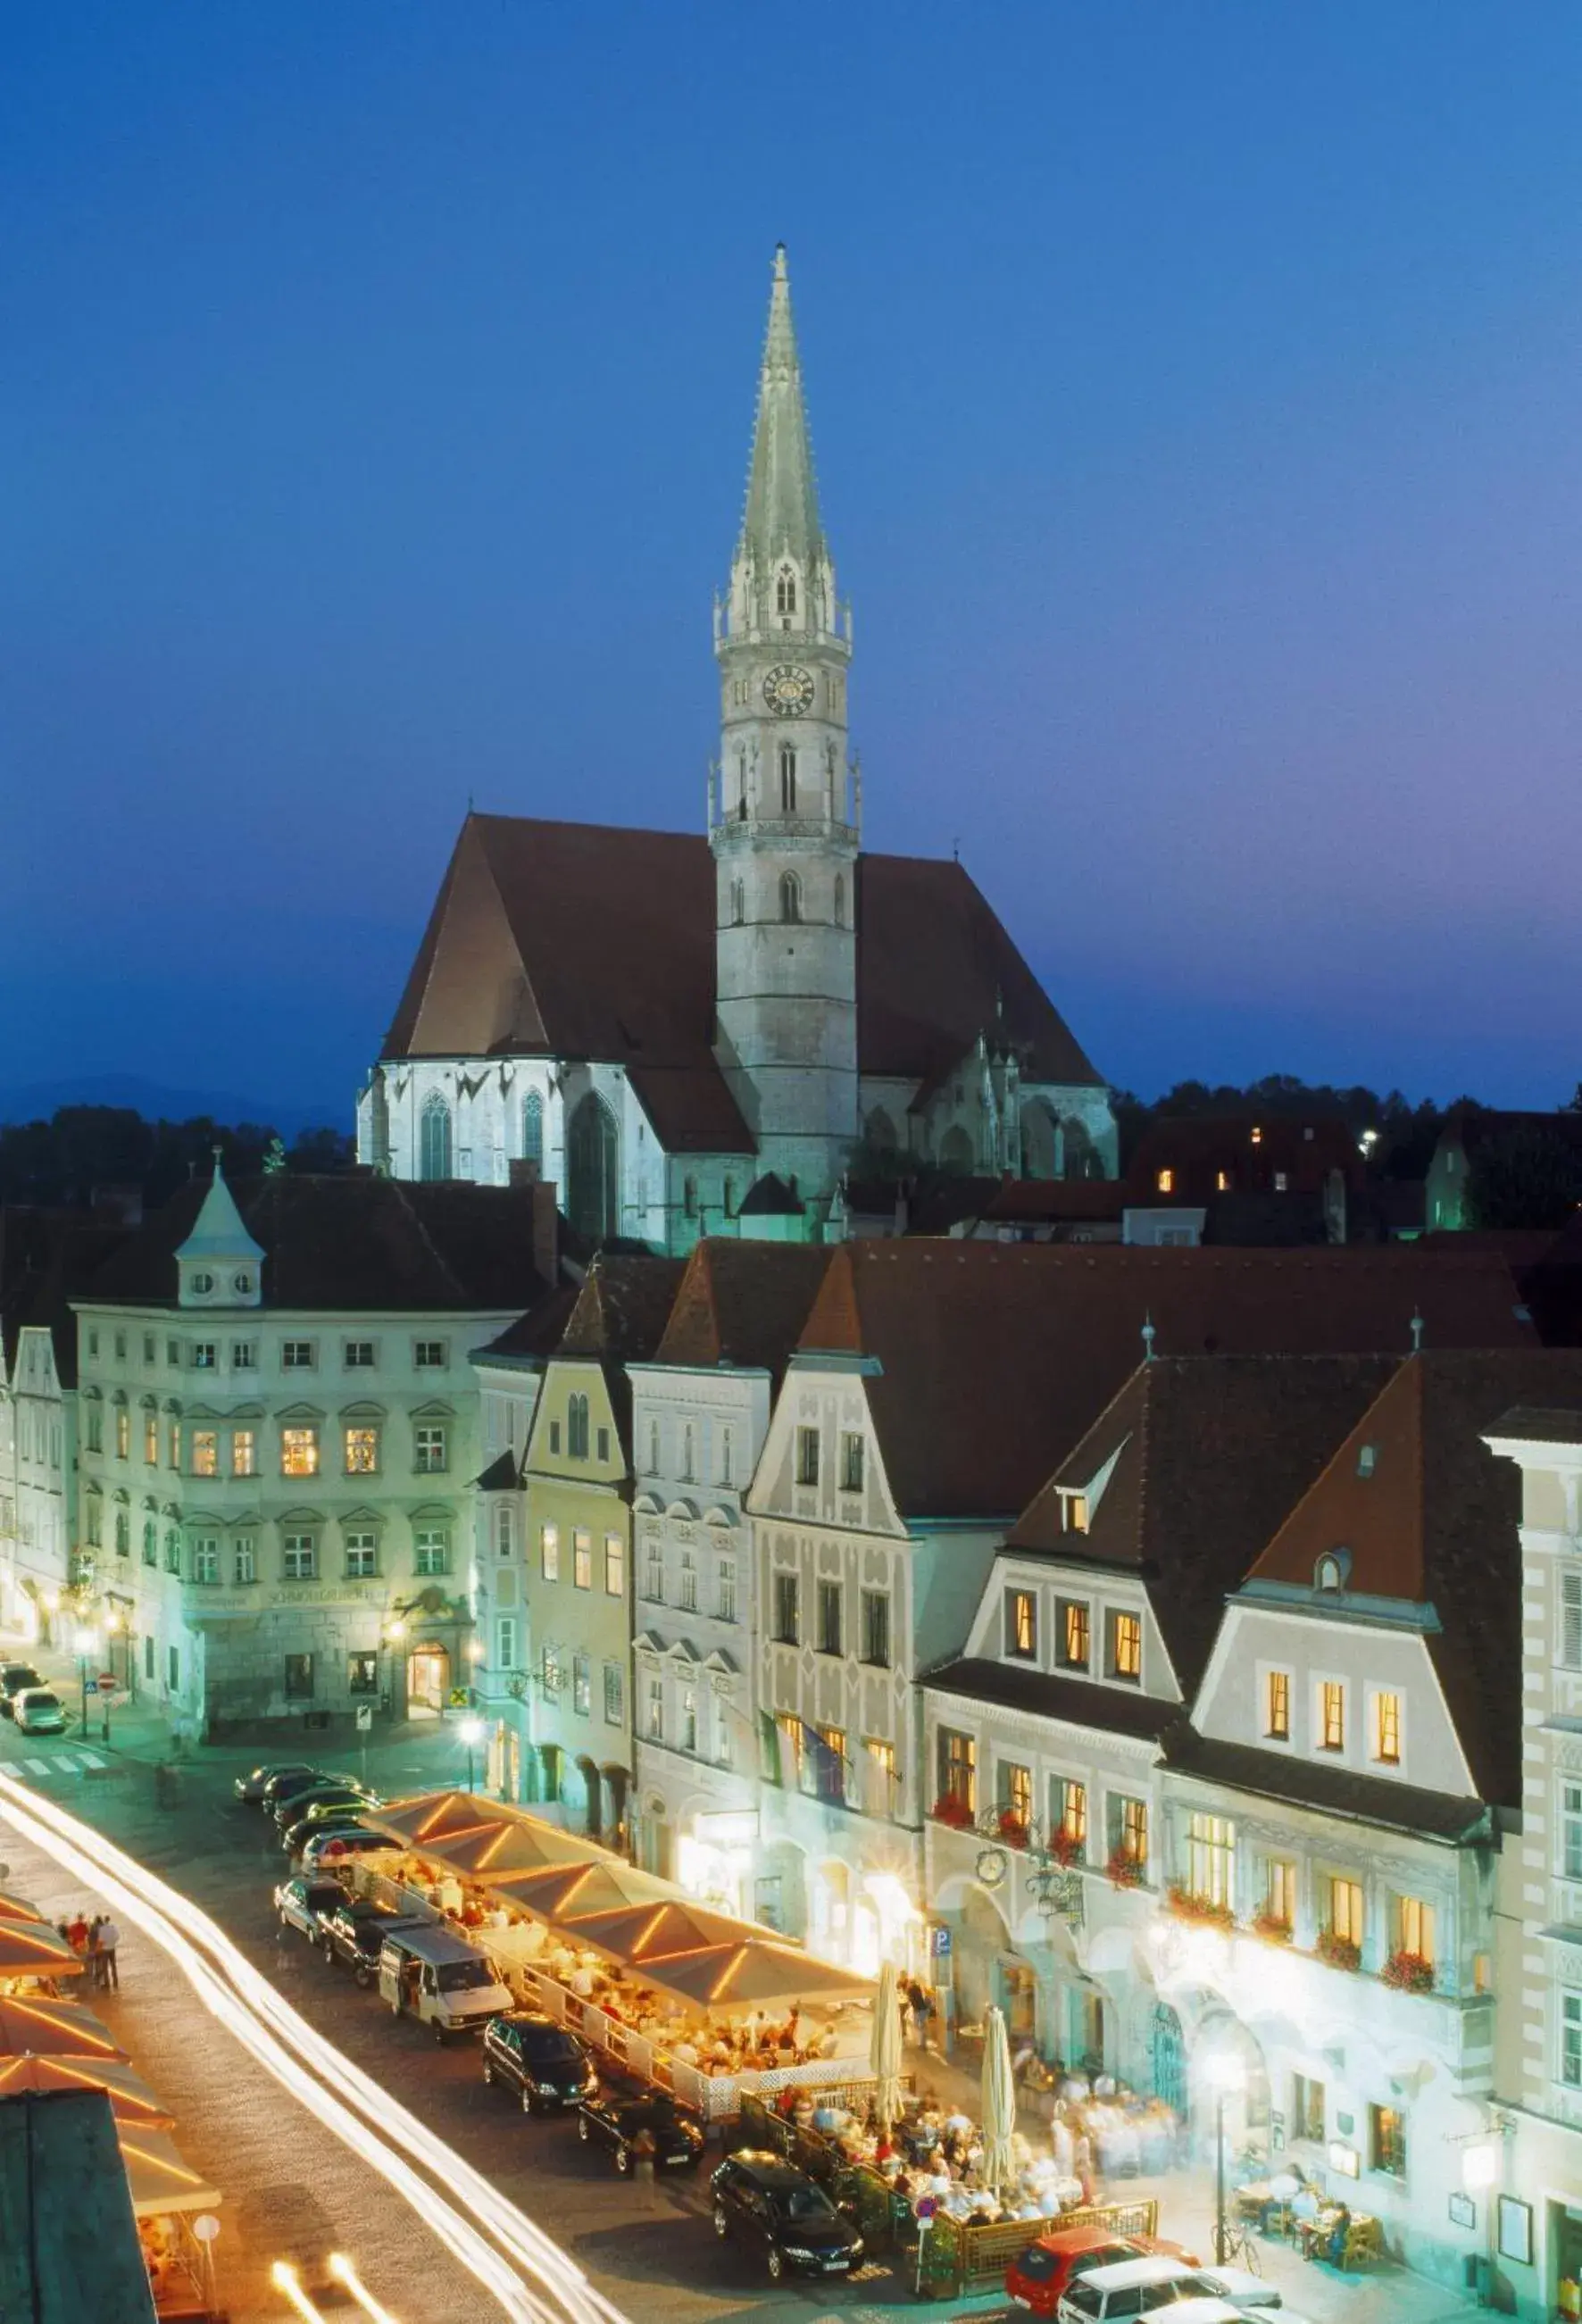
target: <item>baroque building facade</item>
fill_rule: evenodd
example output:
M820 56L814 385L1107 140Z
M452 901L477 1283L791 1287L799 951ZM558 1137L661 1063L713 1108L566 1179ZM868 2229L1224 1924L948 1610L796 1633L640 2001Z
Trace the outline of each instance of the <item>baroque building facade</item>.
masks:
M704 1234L822 1237L853 1151L878 1149L952 1168L1046 1177L1115 1176L1117 1135L1107 1089L961 863L862 853L860 766L849 753L848 686L854 641L819 509L784 250L776 255L742 527L714 623L721 742L709 773L707 835L683 835L468 815L395 1017L358 1105L360 1158L397 1177L505 1185L515 1173L557 1184L573 1231L590 1244L621 1240L682 1255Z

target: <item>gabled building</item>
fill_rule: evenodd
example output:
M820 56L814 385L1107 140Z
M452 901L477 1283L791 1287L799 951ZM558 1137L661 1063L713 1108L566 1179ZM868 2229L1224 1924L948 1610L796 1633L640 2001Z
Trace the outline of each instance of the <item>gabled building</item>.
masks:
M79 1460L85 1531L100 1512L96 1586L122 1627L133 1689L167 1704L180 1729L212 1734L294 1721L349 1728L361 1707L381 1716L434 1715L468 1696L474 1591L466 1496L478 1467L477 1395L467 1354L548 1288L536 1271L533 1189L402 1185L371 1176L271 1175L230 1189L217 1171L208 1185L192 1184L122 1242L76 1306L84 1425Z
M1107 1089L985 899L959 863L861 853L861 775L848 749L851 609L840 600L816 490L783 249L775 263L742 526L714 625L721 745L708 781L706 831L693 835L470 814L464 825L401 1000L358 1107L361 1158L400 1177L504 1184L514 1167L559 1183L573 1231L593 1244L622 1240L672 1253L757 1217L816 1240L851 1149L860 1140L960 1167L1049 1176L1116 1171L1116 1134ZM772 1208L750 1198L771 1176L780 1191Z
M1366 1186L1366 1160L1357 1138L1345 1120L1333 1117L1307 1121L1282 1116L1237 1117L1192 1115L1158 1118L1145 1130L1125 1175L1126 1240L1138 1244L1341 1244L1349 1240L1349 1213Z
M1464 2153L1496 2144L1494 1971L1497 1855L1522 1805L1523 1610L1519 1478L1484 1442L1513 1402L1582 1393L1578 1358L1557 1352L1433 1350L1402 1365L1270 1541L1230 1600L1188 1728L1172 1732L1165 1750L1166 1848L1177 1917L1156 1943L1155 1984L1182 2018L1194 2074L1228 2057L1239 2067L1248 2129L1274 2131L1303 2166L1356 2184L1356 2207L1381 2219L1392 2249L1450 2285L1489 2250L1486 2184L1471 2205Z
M1383 1357L1192 1356L1143 1362L1022 1514L997 1557L960 1656L925 1679L924 1756L934 1784L924 1854L930 1912L951 1934L944 1981L953 2015L976 2021L991 2002L1048 2058L1083 2061L1182 2103L1186 2061L1179 2022L1154 1987L1151 1940L1166 1880L1161 1775L1164 1741L1196 1697L1225 1600L1400 1360Z
M772 1403L823 1275L828 1253L805 1247L710 1238L694 1250L653 1361L630 1364L634 1452L634 1726L640 1861L698 1895L752 1918L774 1911L774 1895L755 1895L751 1870L759 1831L755 1567L744 1505L768 1429Z
M522 1587L530 1678L532 1761L523 1767L530 1795L594 1837L630 1846L630 1803L633 1763L630 1692L631 1609L632 1394L626 1367L650 1360L662 1341L683 1272L681 1261L606 1252L590 1268L555 1351L545 1360L521 1469L526 1492Z

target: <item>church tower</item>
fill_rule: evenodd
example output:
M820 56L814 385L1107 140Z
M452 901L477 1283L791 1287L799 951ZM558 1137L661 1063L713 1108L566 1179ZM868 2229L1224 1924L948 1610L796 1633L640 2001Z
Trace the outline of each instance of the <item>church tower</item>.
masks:
M805 1200L829 1194L858 1132L855 881L860 807L859 779L847 768L846 683L851 647L850 608L837 607L834 569L821 527L793 323L784 245L777 248L744 517L725 604L715 603L714 639L721 676L722 748L710 786L710 835L716 865L718 1058L759 1141L760 1168L795 1181Z

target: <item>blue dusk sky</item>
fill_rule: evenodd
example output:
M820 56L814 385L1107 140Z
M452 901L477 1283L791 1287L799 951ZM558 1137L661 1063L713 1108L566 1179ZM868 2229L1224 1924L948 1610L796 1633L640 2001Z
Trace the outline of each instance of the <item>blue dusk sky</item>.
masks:
M73 5L8 11L0 41L1 745L0 1087L111 1071L348 1112L391 1015L468 799L488 810L701 829L715 701L709 615L739 520L773 243L786 240L828 533L857 617L851 706L873 847L963 855L1105 1075L1138 1090L1279 1070L1510 1102L1562 1102L1577 1083L1582 480L1582 9L1439 0L822 6L471 5Z

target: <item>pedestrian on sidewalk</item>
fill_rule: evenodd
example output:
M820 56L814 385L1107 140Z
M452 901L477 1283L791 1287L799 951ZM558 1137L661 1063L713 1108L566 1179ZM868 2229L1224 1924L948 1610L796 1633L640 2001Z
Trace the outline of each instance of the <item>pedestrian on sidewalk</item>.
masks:
M105 1987L118 1989L117 1948L122 1937L118 1926L109 1915L103 1917L98 1925L99 1969L98 1983Z
M88 1924L79 1907L65 1932L67 1938L74 1951L80 1957L86 1954L88 1933Z
M657 2140L646 2125L638 2131L631 2143L634 2181L643 2193L645 2209L653 2209L655 2201Z
M928 2026L934 2006L927 1989L916 1977L913 1977L908 1986L908 1999L915 2023L916 2045L921 2049L926 2049Z
M105 1982L105 1972L100 1949L100 1932L103 1916L96 1915L88 1926L85 1952L88 1982L95 1987L102 1987Z

